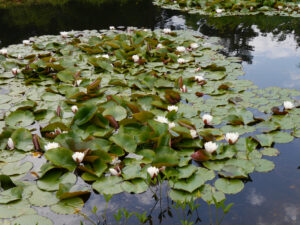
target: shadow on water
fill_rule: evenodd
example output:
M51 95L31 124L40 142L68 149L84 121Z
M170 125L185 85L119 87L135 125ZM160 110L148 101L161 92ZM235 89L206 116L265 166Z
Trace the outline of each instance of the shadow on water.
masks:
M0 47L19 42L32 36L48 34L57 34L61 31L95 29L106 29L110 26L132 26L150 28L160 28L169 27L173 29L191 29L196 30L207 36L215 36L220 38L220 43L225 47L223 51L226 55L242 57L245 74L243 78L251 80L260 87L276 86L290 88L300 89L300 18L254 16L213 18L202 16L186 14L174 11L160 9L152 5L151 0L106 0L102 1L90 0L50 1L44 4L35 4L20 6L9 6L5 8L0 8ZM281 155L272 159L276 165L275 170L267 174L253 174L242 192L236 195L228 196L227 202L235 202L234 206L224 220L223 225L265 225L300 224L300 205L298 199L300 199L300 183L299 178L300 172L297 168L300 164L300 139L288 144L274 146L280 150ZM165 197L160 205L156 203L152 193L149 191L144 194L138 195L121 194L112 198L108 208L108 218L112 218L118 209L123 207L130 211L144 212L149 211L155 206L152 212L152 223L148 222L147 224L180 224L176 211L172 208L170 216L167 209L172 205ZM44 215L59 221L55 224L79 224L80 217L75 216L69 217L59 216L43 209L38 209L40 215ZM100 212L104 212L105 202L103 196L92 194L85 207L84 212L89 213L96 204ZM203 201L197 215L193 215L194 221L199 217L203 221L196 224L209 224L208 206ZM128 224L137 224L136 218L132 218ZM109 224L114 224L113 219L111 219Z

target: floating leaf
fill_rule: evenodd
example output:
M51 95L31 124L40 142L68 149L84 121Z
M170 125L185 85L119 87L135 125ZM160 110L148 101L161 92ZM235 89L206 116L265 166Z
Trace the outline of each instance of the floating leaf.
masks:
M235 194L241 191L244 187L244 185L242 181L237 179L231 179L219 178L215 183L215 187L219 190L225 193L226 194Z

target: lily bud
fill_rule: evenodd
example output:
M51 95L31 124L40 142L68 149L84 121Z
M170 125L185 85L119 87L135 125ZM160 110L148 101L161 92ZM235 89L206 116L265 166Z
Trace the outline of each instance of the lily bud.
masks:
M83 161L85 154L81 152L75 152L72 156L73 160L78 163L81 163Z
M74 104L71 108L71 109L74 114L78 111L78 107L75 105Z
M239 133L235 132L237 133L226 133L225 138L226 141L230 144L234 144L238 141L239 135Z
M186 85L183 85L181 89L180 87L181 92L186 93L187 92L187 88Z
M202 117L202 119L205 125L211 125L212 119L213 121L213 116L212 116L208 114L204 114Z
M151 178L153 178L157 176L159 172L159 169L155 167L152 167L152 166L148 168L147 171Z
M15 149L14 148L14 143L12 139L13 138L9 138L7 144L8 148L11 150Z

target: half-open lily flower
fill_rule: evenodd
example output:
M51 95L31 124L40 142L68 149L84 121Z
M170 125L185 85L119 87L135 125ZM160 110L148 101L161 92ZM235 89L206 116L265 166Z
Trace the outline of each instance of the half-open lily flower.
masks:
M7 144L8 148L11 150L15 149L14 148L14 143L12 139L13 138L9 138Z
M109 59L109 55L108 54L104 54L100 57L104 58Z
M181 89L180 87L181 92L186 93L187 93L187 89L186 85L183 85Z
M133 55L132 58L134 62L138 62L139 60L140 59L138 55Z
M116 176L120 176L121 175L121 171L119 171L113 168L110 168L109 170L111 174L111 175Z
M81 163L83 161L85 154L81 152L75 152L72 156L73 160L78 163Z
M14 68L11 70L12 74L16 75L20 73L21 71L21 70L17 68Z
M171 129L175 127L177 125L173 122L172 122L168 123L169 130L170 129Z
M164 123L168 124L169 122L167 118L163 116L157 116L157 118L153 119L156 121L162 123Z
M0 54L3 55L7 55L7 51L8 53L7 49L0 49Z
M216 11L218 13L222 13L224 9L221 9L217 8Z
M156 48L157 49L163 48L164 46L162 44L158 44Z
M109 29L111 30L115 30L115 27L114 26L110 26Z
M205 149L208 153L212 153L216 151L218 147L219 146L215 143L210 141L211 142L206 142L204 145Z
M164 28L163 31L165 34L168 34L172 32L171 29L167 28Z
M121 159L120 161L118 157L113 157L112 162L109 164L114 165L116 165L120 163L121 163Z
M71 108L71 109L74 114L78 111L78 107L75 105L74 104Z
M61 37L66 38L67 38L69 34L68 33L68 32L63 31L61 32L60 33Z
M54 149L60 147L58 143L52 142L53 143L49 143L46 145L44 147L46 151L52 149Z
M151 178L153 178L157 176L159 172L159 169L155 167L152 167L152 166L148 168L147 171Z
M175 48L177 49L176 50L179 52L185 52L186 50L187 49L183 46L179 46Z
M80 80L76 80L76 86L80 86L80 85L82 81L80 78Z
M193 49L195 49L199 47L199 44L197 43L193 43L189 46Z
M202 119L205 125L211 125L212 119L213 121L213 116L212 116L209 114L204 114L202 117Z
M173 110L177 112L178 110L178 106L172 105L170 106L168 106L168 111L173 111Z
M204 80L204 77L200 75L197 75L194 77L197 82L200 82Z
M226 141L230 144L235 144L238 140L239 137L239 133L235 132L233 133L226 133L225 138Z
M31 44L30 40L23 40L23 44L26 45L30 45Z
M177 62L180 64L182 64L186 63L186 60L183 58L178 58Z
M190 130L190 134L192 137L193 138L199 137L198 136L197 131L195 130Z
M289 101L284 101L284 103L283 104L285 109L288 110L293 109L295 107L294 103L293 103Z

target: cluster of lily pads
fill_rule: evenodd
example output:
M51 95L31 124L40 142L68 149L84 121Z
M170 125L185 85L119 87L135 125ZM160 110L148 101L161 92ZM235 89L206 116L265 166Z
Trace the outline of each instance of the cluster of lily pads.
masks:
M207 38L191 31L153 30L139 30L132 28L122 32L111 26L110 30L75 32L63 32L58 36L44 36L31 38L18 45L12 45L0 51L0 80L1 88L0 107L2 111L0 118L0 218L19 217L11 223L32 224L53 224L50 220L37 215L32 206L49 206L52 211L59 214L71 214L81 209L84 204L83 198L93 190L101 194L112 195L124 192L139 194L145 192L157 176L166 179L170 188L169 196L175 201L184 201L200 197L208 203L225 200L225 194L239 193L252 172L268 172L274 168L273 162L261 157L274 156L280 152L273 147L274 143L287 143L300 136L300 110L294 96L300 96L300 91L276 88L259 89L250 81L238 79L243 73L240 58L227 57L217 52L222 47L215 44L216 38Z
M261 13L268 15L276 15L287 16L300 17L300 6L299 2L291 0L253 0L255 1L245 0L234 1L232 0L154 0L154 4L168 9L172 9L184 11L188 11L190 13L195 13L205 15L218 16L241 15L255 15Z

